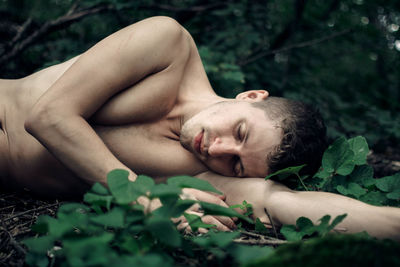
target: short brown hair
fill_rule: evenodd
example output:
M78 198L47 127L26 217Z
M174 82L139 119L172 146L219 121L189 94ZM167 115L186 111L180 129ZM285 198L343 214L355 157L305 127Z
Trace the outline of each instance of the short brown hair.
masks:
M269 154L267 159L270 173L292 166L307 164L303 169L302 173L313 174L317 171L321 163L322 156L327 146L326 132L326 128L320 113L316 108L302 102L279 97L268 97L263 101L252 103L253 106L264 110L267 117L275 122L277 127L282 129L283 134L281 143L275 148L273 152Z

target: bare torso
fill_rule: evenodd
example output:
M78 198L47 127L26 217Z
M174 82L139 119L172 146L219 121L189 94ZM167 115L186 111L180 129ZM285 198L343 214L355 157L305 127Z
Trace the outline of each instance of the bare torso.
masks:
M32 136L25 130L24 123L32 107L36 102L57 79L74 63L78 56L63 63L47 68L22 79L14 80L0 80L0 121L1 125L0 140L0 170L2 183L7 187L27 188L32 191L43 195L54 196L81 194L90 186L65 167L54 157ZM161 109L152 119L143 123L139 117L137 122L121 125L110 125L115 123L104 122L95 118L90 123L104 142L117 158L138 174L145 174L158 179L169 176L181 174L194 175L207 169L191 154L180 145L178 128L176 124L175 114L180 107L178 102L169 109L160 108L161 103L154 102L154 110ZM211 89L199 58L196 54L190 61L180 86L187 86ZM134 86L125 90L135 90Z

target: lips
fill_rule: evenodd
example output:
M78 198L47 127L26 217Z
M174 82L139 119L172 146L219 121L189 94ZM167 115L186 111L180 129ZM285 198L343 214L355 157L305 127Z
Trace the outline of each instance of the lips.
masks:
M197 153L202 154L201 147L201 146L203 142L203 140L204 130L202 130L194 139L194 149Z

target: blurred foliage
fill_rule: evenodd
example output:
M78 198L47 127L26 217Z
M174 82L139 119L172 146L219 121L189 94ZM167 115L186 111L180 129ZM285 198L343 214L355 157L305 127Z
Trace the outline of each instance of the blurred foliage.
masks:
M156 1L110 0L106 1L92 0L79 1L67 0L0 0L0 56L6 54L19 43L10 43L30 17L31 21L19 40L24 40L46 23L66 14L74 6L78 10L89 10L94 7L105 7L102 12L95 13L46 33L38 40L1 66L1 78L19 78L52 64L63 61L84 51L104 37L125 26L150 16L165 15L173 17L189 30L196 41L212 84L218 93L230 97L246 89L268 89L272 95L289 97L317 105L325 117L331 137L363 134L375 150L382 150L388 146L398 145L400 138L400 119L397 115L400 109L400 2L395 0L377 0L373 1L355 0L284 0L260 1L162 0Z

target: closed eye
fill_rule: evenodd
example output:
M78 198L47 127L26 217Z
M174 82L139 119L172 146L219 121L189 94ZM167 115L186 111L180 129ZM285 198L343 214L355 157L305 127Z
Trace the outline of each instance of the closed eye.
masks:
M242 176L244 171L244 169L242 163L240 159L240 157L236 156L234 156L233 159L233 167L232 167L234 175L238 177Z
M243 140L245 136L245 128L243 123L241 123L238 128L237 131L237 137L239 141L243 141Z

